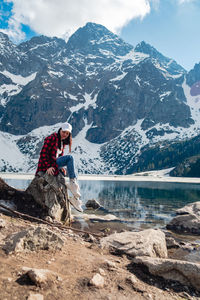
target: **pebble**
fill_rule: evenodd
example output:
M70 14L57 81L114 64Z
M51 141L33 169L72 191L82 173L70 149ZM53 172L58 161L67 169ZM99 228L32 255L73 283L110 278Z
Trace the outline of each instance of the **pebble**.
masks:
M90 284L98 288L103 288L103 287L105 283L104 279L98 272L97 275L96 273L90 281Z
M114 262L107 260L105 260L105 264L110 268L108 269L112 269L111 270L116 268L116 264Z
M99 271L100 275L105 276L106 274L105 270L101 268L99 268Z
M42 294L30 294L27 299L28 300L44 300L44 298Z

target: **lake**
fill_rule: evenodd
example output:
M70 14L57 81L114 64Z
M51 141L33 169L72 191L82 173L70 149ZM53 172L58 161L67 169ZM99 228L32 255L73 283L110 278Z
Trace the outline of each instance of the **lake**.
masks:
M94 199L98 201L104 209L97 211L93 211L85 210L85 213L99 215L103 216L109 214L116 216L118 220L113 221L117 227L117 223L124 224L130 228L138 229L145 228L163 228L172 219L175 214L175 210L184 206L189 203L199 201L200 199L200 184L190 183L153 182L124 181L98 180L92 180L92 176L89 180L79 180L83 204L84 204L89 200ZM13 179L7 179L4 180L10 185L16 188L26 189L31 180ZM81 219L81 215L77 213L77 218Z

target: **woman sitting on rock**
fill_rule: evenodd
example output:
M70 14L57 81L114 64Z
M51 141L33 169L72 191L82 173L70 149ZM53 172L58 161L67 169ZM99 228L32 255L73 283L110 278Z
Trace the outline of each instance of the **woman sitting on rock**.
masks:
M72 155L63 155L65 146L69 144L69 152L71 152L72 140L72 133L71 135L72 128L71 124L65 122L56 134L56 132L45 138L43 146L41 150L38 165L36 172L36 176L40 172L45 172L50 175L55 176L61 172L64 176L68 174L70 180L69 183L66 183L68 188L73 194L73 198L69 199L70 203L79 211L83 211L81 207L82 203L80 200L80 195L81 197L79 186L77 182L76 177L74 165L74 160ZM68 170L66 172L65 166Z

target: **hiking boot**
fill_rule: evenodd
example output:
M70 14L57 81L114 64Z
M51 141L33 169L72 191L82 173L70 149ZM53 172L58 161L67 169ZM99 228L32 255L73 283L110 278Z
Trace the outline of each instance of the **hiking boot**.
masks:
M70 182L65 184L67 185L67 187L71 192L74 196L75 198L79 198L81 197L80 190L79 186L75 178L74 179L70 179Z
M69 201L71 204L77 211L82 212L83 212L83 210L81 206L82 206L82 201L81 201L78 199L74 197L70 198L69 197Z

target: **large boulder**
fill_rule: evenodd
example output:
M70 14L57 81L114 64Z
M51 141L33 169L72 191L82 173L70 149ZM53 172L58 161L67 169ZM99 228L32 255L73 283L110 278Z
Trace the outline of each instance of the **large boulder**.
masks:
M133 257L137 256L141 256L160 257L164 258L168 257L166 244L165 235L161 230L148 229L140 232L129 232L115 233L106 237L102 238L100 241L102 248L110 248L120 253L124 253L129 255Z
M154 258L145 256L141 256L133 259L133 262L137 264L144 265L147 267L149 272L154 275L163 277L163 278L177 281L184 285L193 286L195 289L200 290L200 264L184 261L169 259L164 259Z
M60 235L52 231L45 227L40 226L36 227L37 228L32 227L14 234L10 237L9 236L3 248L4 250L7 254L20 252L27 251L48 250L57 250L61 249L64 243L64 241Z
M171 230L175 231L176 232L183 233L200 234L200 202L195 202L189 204L182 208L177 210L176 211L177 216L174 217L166 227Z
M31 195L37 203L47 210L47 214L53 219L60 221L70 221L71 217L71 210L68 198L67 188L66 184L65 179L60 173L56 176L48 175L47 173L39 172L35 177L27 188L26 193Z

